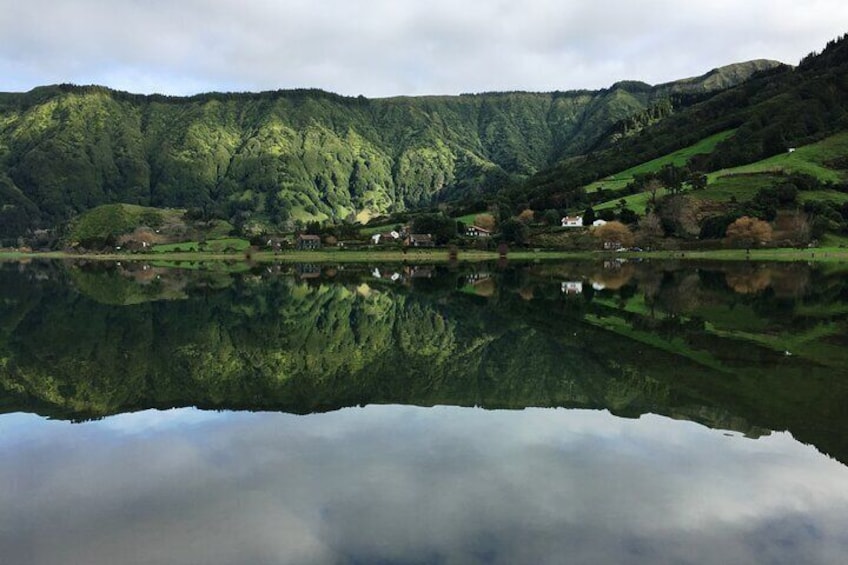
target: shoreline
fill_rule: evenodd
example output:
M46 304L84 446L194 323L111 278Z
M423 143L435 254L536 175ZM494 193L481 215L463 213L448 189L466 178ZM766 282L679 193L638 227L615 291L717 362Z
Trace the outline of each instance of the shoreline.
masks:
M454 259L446 248L405 251L349 251L345 250L319 251L292 251L276 252L270 251L227 253L184 252L170 253L96 253L78 254L62 252L18 252L0 251L0 261L14 261L38 259L63 260L148 262L224 262L287 263L378 263L382 262L433 263L498 261L501 257L497 252L470 250L459 250ZM729 261L827 262L848 263L848 248L814 248L808 249L776 248L747 251L743 249L712 250L629 252L528 250L512 251L504 257L511 261L547 261L633 259L668 260Z

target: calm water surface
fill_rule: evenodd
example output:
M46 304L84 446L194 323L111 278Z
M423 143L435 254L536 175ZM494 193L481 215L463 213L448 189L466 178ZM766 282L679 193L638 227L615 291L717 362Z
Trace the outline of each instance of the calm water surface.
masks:
M0 266L0 542L4 564L210 563L844 563L848 548L848 278L838 267L609 263L454 267L256 267L243 272L112 265L7 264Z

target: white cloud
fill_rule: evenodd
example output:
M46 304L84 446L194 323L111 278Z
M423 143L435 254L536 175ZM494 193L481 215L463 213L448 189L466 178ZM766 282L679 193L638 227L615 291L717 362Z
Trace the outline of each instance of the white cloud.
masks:
M848 469L783 433L756 440L734 437L690 423L652 416L627 421L602 412L563 410L486 411L454 408L371 407L303 417L283 414L225 415L207 420L189 411L146 413L125 419L116 430L114 421L77 425L30 421L28 428L15 419L19 442L0 445L0 544L13 562L66 563L301 563L337 561L403 561L410 558L452 561L541 562L567 554L575 562L663 562L696 560L705 563L799 561L814 555L823 563L840 563L848 546ZM126 434L135 423L143 433Z
M699 74L723 64L756 58L771 58L793 63L842 33L848 17L848 4L835 0L800 2L777 0L674 2L670 0L650 0L646 2L529 0L525 2L432 0L409 2L382 0L269 1L189 0L178 2L128 0L4 1L0 11L0 90L24 90L40 84L57 82L98 83L132 91L185 94L203 90L253 90L315 86L346 94L377 95L451 93L504 89L545 90L605 87L622 78L656 83Z

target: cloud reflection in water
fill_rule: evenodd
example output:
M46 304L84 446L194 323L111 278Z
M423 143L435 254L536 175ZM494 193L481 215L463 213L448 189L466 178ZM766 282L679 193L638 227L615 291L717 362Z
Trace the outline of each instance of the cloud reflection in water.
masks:
M627 421L604 412L557 410L489 411L442 407L372 406L316 415L205 413L197 410L147 411L80 425L44 421L33 416L11 415L0 419L0 544L9 563L128 563L222 563L426 562L697 562L701 563L800 562L840 563L848 546L848 469L783 433L752 440L653 415Z

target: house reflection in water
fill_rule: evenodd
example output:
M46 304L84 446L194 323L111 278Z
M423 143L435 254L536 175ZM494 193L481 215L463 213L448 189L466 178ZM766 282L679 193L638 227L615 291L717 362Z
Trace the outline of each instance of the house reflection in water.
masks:
M295 270L299 278L304 279L311 279L320 278L321 274L321 266L317 264L306 264L300 263L295 266Z
M573 295L582 294L583 290L583 285L582 281L567 281L561 283L561 292L569 295Z

